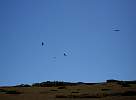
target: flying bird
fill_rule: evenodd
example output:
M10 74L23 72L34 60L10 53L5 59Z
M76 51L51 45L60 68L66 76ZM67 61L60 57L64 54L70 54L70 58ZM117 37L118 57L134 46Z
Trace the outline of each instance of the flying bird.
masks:
M116 29L114 30L112 30L117 32L121 30Z
M64 56L67 56L66 52L65 54L64 52Z
M44 44L44 42L42 42L42 47Z

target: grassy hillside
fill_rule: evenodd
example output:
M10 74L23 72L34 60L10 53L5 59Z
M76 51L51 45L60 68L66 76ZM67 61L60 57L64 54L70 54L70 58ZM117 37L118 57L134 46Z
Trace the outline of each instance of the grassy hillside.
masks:
M0 87L0 100L38 100L74 100L72 99L79 100L117 100L136 100L136 84L133 83L135 82L125 82L108 81L104 83L91 84L87 83L88 84L83 83L73 84L64 84L52 86L44 86L42 87L38 85L38 86L21 85L10 87Z

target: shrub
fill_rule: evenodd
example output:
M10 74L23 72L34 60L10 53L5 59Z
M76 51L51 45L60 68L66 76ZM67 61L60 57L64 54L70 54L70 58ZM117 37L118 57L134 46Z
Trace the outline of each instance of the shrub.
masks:
M53 90L49 90L52 91L57 91L59 90L51 89Z
M123 96L136 96L136 91L127 91L121 94Z
M9 94L20 94L22 93L15 90L8 90L0 89L0 93Z
M59 86L58 89L66 89L66 87L64 86Z
M112 89L110 89L100 89L103 91L108 91Z
M40 87L40 83L35 83L31 85L34 87Z
M121 81L117 80L111 79L106 81L108 83L117 83Z
M2 89L0 89L0 94L2 92L6 92L6 90Z
M119 85L122 85L124 87L130 87L130 86L127 82L123 82Z
M7 93L5 94L22 94L20 92L13 90L9 90L5 92Z

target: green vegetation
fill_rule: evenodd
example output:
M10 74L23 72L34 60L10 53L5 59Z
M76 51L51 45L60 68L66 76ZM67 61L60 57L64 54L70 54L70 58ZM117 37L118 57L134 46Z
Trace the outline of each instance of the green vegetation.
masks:
M22 93L15 90L8 90L0 89L0 93L7 94L20 94Z

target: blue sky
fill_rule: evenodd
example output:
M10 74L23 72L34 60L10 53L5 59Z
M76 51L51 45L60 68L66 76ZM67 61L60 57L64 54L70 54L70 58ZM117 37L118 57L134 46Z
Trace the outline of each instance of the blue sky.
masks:
M79 81L88 82L101 82L109 79L132 80L136 80L136 32L135 34L136 26L136 11L135 13L136 5L135 7L136 1L134 0L0 0L0 85L13 85L23 83L29 83L40 82L50 80L50 81L55 80L75 82ZM68 55L66 56L63 55L64 51ZM118 29L121 31L112 31ZM42 42L46 43L42 46Z

